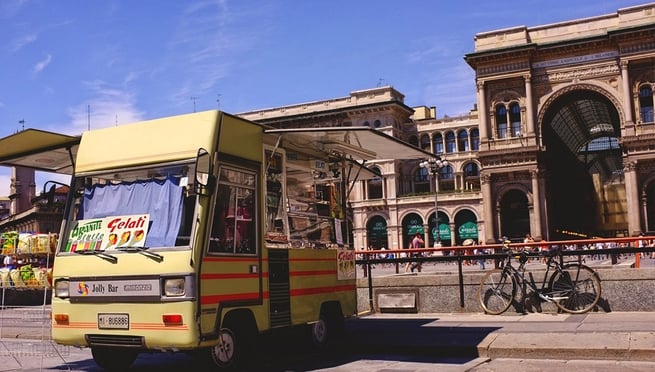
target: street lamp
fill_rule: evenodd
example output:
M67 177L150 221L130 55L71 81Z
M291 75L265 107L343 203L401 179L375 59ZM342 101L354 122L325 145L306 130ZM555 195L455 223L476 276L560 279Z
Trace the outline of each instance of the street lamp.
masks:
M435 159L429 159L420 163L419 166L426 169L431 172L434 178L435 190L435 224L436 234L435 239L434 246L437 247L441 246L441 242L439 230L438 202L438 176L441 169L449 165L449 163L447 160Z

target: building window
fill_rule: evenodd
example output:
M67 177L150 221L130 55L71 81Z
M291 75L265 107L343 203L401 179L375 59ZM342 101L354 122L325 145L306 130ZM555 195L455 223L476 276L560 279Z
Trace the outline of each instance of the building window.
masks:
M456 145L455 134L452 132L450 132L446 134L446 152L449 153L454 153L456 150Z
M464 189L469 190L480 189L480 177L479 168L476 163L471 162L465 165L463 170L464 176Z
M480 140L479 135L479 131L476 127L475 129L472 129L470 134L471 142L471 147L473 151L475 151L479 150Z
M518 103L512 103L510 106L510 113L511 133L512 137L521 137L521 109Z
M363 124L363 126L370 127L370 123L367 121L366 120Z
M408 140L410 144L416 147L418 147L418 140L417 136L413 135L411 135Z
M508 134L507 111L504 105L499 105L496 109L496 118L497 138L502 139L507 138Z
M367 183L367 199L383 199L383 179L380 177L375 177L368 180ZM373 168L372 170L377 173L381 173L378 168Z
M425 168L421 168L419 167L416 172L414 178L414 191L418 193L429 192L430 190L430 179L428 170Z
M379 128L381 125L381 121L379 120L375 120L374 122L374 126L375 128Z
M444 150L443 142L443 138L441 134L439 133L438 133L433 136L433 152L436 154L443 154Z
M452 166L446 166L440 169L439 176L439 191L450 191L454 190L454 174Z
M652 86L645 85L640 88L639 93L640 118L643 123L649 123L654 122L654 108L653 93Z
M463 152L469 151L469 147L468 134L465 130L461 130L458 134L458 151Z
M420 149L427 150L425 149L429 150L430 146L430 139L429 135L425 134L423 135L421 135L420 139L421 145Z

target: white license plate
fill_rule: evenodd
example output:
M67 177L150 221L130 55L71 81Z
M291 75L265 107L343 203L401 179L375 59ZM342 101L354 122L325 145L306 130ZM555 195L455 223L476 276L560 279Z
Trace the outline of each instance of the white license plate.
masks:
M98 314L98 329L129 329L129 314L105 313L107 314Z

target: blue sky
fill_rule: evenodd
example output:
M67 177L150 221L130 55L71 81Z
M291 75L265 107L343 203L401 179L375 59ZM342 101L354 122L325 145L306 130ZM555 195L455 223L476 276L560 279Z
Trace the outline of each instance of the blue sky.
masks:
M474 73L462 58L473 51L475 33L516 26L534 26L612 13L618 9L649 2L628 0L598 1L576 0L507 0L503 2L467 0L451 1L329 0L187 0L1 0L0 8L0 137L12 134L24 127L77 135L86 130L172 115L218 108L233 113L346 96L352 91L390 84L403 93L409 106L436 106L439 117L466 114L475 104ZM0 167L0 197L9 193L9 168Z

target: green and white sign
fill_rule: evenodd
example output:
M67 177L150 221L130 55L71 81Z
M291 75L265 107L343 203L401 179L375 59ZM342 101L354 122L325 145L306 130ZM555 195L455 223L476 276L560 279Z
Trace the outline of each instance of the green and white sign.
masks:
M470 221L461 225L458 230L459 236L462 239L477 239L478 237L478 228L476 223Z
M451 236L450 229L448 224L443 223L439 225L439 236L440 240L450 240ZM436 239L436 229L432 227L432 233L433 239L437 240Z

